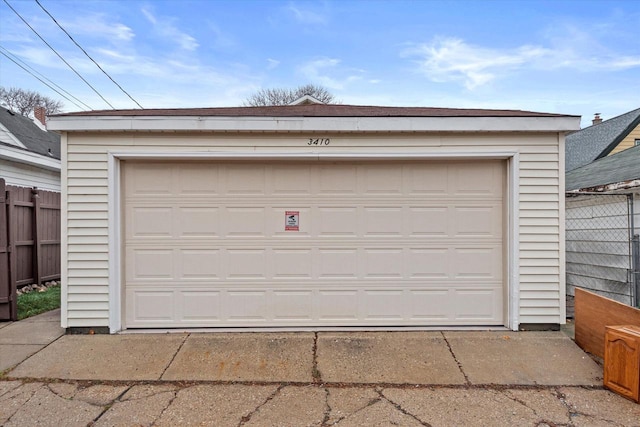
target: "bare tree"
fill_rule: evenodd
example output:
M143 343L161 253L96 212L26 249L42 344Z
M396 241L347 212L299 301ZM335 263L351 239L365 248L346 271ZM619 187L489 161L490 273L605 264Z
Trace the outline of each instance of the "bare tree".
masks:
M243 103L244 106L263 106L286 105L306 95L308 95L324 103L328 104L336 102L335 96L326 88L318 85L310 84L306 84L293 89L287 88L283 88L261 89L249 96Z
M58 113L62 111L63 103L59 101L40 94L34 91L12 87L8 89L0 86L0 105L4 106L9 109L23 116L32 117L35 107L44 107L47 115Z

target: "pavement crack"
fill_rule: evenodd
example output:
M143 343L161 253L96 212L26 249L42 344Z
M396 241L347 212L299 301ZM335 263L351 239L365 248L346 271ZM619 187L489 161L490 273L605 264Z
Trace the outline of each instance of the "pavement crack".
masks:
M170 361L167 365L158 379L161 380L164 375L170 366L171 366L179 352L181 350L187 339L191 334L187 333L175 352L172 357Z
M108 404L104 406L101 412L93 419L92 424L90 422L90 425L95 424L107 411L113 407L114 403L118 402L124 395L124 394L132 388L132 386L129 386L124 389L119 395Z
M329 420L331 415L332 409L329 403L329 389L325 387L324 389L325 393L325 410L323 419L321 423L322 427L328 426Z
M17 408L16 409L14 413L9 417L7 419L5 423L9 423L14 416L19 412L21 408L28 404L35 395L40 388L42 388L42 387L34 389L31 393L31 394L28 399ZM21 387L25 385L25 383L22 383ZM44 386L44 384L41 385Z
M376 389L376 391L380 397L388 402L393 406L400 412L407 416L412 418L423 426L428 427L434 427L430 424L422 420L415 415L411 413L406 410L399 404L393 401L384 395L383 390Z
M151 424L153 426L157 425L157 421L161 419L163 415L172 404L177 397L180 390L177 390L173 391L173 396L167 404L162 410L159 415L155 418Z
M275 398L286 385L282 384L276 388L276 390L267 397L264 402L260 404L253 410L246 415L242 417L238 425L240 427L249 422L254 415L264 406L269 402Z
M471 385L471 383L467 375L464 371L462 365L458 359L457 358L446 336L442 330L441 334L452 356L464 378L467 385Z
M322 383L322 379L320 370L318 368L317 354L317 350L318 332L314 332L314 338L312 352L313 352L312 369L312 374L313 382L317 384Z

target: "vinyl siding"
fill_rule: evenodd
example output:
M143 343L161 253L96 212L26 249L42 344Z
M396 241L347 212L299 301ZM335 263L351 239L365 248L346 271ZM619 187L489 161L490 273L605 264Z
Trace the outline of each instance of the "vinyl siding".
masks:
M495 134L361 135L341 134L320 136L331 138L331 146L311 149L305 145L310 135L284 134L229 135L221 134L102 134L78 133L68 135L66 161L67 175L66 226L68 232L66 273L68 278L66 301L68 327L109 326L108 213L108 180L107 167L108 151L144 153L149 152L185 153L210 151L287 152L303 153L313 150L350 153L360 151L385 153L414 152L442 154L517 150L520 154L519 187L519 228L516 235L519 240L519 323L563 323L564 279L560 262L561 241L562 183L559 169L563 163L559 151L559 139L557 133L537 134Z
M60 173L26 164L17 162L12 162L4 159L0 159L0 178L4 178L7 185L27 187L37 187L43 190L61 192Z
M627 149L635 146L635 140L640 138L640 125L639 125L634 129L614 148L609 155L611 155Z

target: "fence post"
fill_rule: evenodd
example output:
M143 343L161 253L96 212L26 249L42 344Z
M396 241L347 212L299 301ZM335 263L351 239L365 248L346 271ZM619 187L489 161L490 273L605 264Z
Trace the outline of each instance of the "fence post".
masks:
M7 217L7 199L6 201L7 192L4 178L0 178L0 320L11 320L11 282L10 259L8 235L9 231Z
M17 305L17 253L15 244L16 240L16 227L17 229L15 206L15 195L13 195L11 191L6 191L6 206L7 228L8 226L7 235L8 271L9 320L18 320Z
M635 289L635 306L640 309L640 235L634 234L632 241L632 272L631 272Z
M41 238L41 206L40 208L41 200L39 192L36 186L32 190L33 217L33 240L34 244L33 249L33 275L35 284L40 285L42 276L42 261Z

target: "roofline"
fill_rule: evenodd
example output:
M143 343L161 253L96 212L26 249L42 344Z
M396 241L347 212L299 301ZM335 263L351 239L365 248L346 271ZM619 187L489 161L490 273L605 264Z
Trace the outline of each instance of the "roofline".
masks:
M38 153L8 144L0 143L0 159L4 159L30 165L57 172L60 172L61 168L61 160L53 157L48 157Z
M230 132L395 132L565 132L580 129L580 116L559 115L555 116L488 116L434 116L398 116L394 117L366 116L326 117L320 116L230 116L162 116L84 115L80 116L66 115L50 116L46 126L50 130L64 132L84 131L113 132L141 131L154 132L170 131L207 132L223 131Z
M607 156L612 152L615 147L635 129L640 123L640 113L638 115L610 144L598 155L594 161Z

